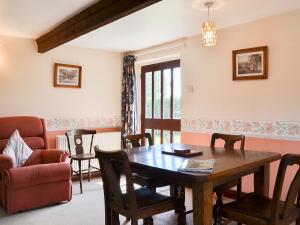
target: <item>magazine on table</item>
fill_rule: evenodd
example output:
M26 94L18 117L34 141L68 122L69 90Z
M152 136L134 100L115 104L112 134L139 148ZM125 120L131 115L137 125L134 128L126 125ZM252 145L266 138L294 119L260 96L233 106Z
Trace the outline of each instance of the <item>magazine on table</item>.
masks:
M190 172L206 172L210 173L213 171L214 167L215 160L214 159L202 160L192 159L188 159L184 161L183 161L181 165L178 169L179 171Z

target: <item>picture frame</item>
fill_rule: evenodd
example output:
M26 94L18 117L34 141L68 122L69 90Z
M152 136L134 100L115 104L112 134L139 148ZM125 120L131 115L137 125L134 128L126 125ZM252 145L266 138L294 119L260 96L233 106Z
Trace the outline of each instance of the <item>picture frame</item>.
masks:
M73 65L56 63L54 65L54 87L74 88L81 88L82 76L82 67L77 65Z
M268 77L268 47L266 46L263 46L259 47L251 48L236 50L232 51L232 64L233 70L232 79L235 80L248 80L263 79L267 79Z

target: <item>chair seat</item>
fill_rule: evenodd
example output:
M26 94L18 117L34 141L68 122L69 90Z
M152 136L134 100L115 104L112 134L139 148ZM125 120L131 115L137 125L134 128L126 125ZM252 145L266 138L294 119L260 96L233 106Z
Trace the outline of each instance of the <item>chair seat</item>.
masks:
M86 160L93 159L95 158L95 154L93 153L83 153L85 154L81 154L71 155L70 158L74 160Z
M147 188L143 187L143 188L136 189L135 191L137 203L137 207L139 208L148 207L154 205L156 205L163 202L164 203L170 202L171 203L174 199L171 197L159 194L159 193L152 191ZM129 202L129 198L127 194L124 194L125 202Z
M133 179L134 183L139 185L142 186L146 186L152 188L158 187L162 187L170 185L170 182L166 181L167 180L158 179L153 177L149 177L143 176L139 174L134 173L133 175Z
M243 222L244 218L247 217L247 221L252 221L251 225L252 224L269 224L271 217L271 210L272 200L266 197L252 193L240 199L240 200L225 204L220 208L220 216L223 216L227 218L241 222ZM291 221L295 220L297 217L299 212L297 208L293 207L289 214ZM279 208L280 213L284 207L284 202L280 201Z

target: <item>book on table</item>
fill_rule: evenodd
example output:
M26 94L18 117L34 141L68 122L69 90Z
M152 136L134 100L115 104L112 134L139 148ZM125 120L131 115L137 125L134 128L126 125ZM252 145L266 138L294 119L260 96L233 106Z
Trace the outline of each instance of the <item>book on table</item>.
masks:
M215 160L213 159L202 160L192 159L186 159L188 160L184 160L181 165L178 169L179 171L190 172L207 172L211 173L213 171L214 167Z

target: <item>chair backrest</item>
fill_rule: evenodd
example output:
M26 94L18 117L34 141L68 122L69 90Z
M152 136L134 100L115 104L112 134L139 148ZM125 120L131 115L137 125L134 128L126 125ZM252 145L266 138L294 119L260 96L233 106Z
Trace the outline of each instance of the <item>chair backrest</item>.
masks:
M2 153L8 141L8 140L15 130L18 130L21 136L26 143L32 150L39 149L47 149L48 147L47 134L44 120L36 117L26 116L18 116L14 117L0 117L0 154Z
M272 223L270 224L276 224L276 223L279 219L283 219L289 216L290 210L294 207L296 199L297 197L298 204L297 202L298 207L300 207L299 203L300 199L299 200L300 182L300 155L291 154L287 154L282 157L279 167L275 184L272 202L271 216ZM292 182L291 182L283 208L280 208L279 205L282 192L282 189L286 172L288 166L292 166L294 165L298 165L299 167L297 172Z
M136 209L137 207L133 181L132 174L129 161L126 152L122 151L112 151L114 152L104 151L100 150L98 146L95 146L95 151L97 159L98 158L100 166L103 181L104 191L105 198L108 204L115 205L124 209L128 208L132 209ZM121 175L125 175L126 181L126 194L127 198L125 199L122 193L120 185Z
M152 146L153 144L152 138L150 133L143 133L141 134L129 135L125 136L122 138L123 142L123 146L126 147L140 147L145 145L145 139L149 140L148 141L149 146ZM130 145L132 146L129 146Z
M244 151L245 140L245 136L243 135L231 135L227 134L213 133L212 136L211 140L211 144L210 146L211 148L215 148L215 143L217 139L221 139L224 140L225 143L224 146L225 149L234 149L234 147L235 143L239 141L241 142L240 146L240 150L243 151Z
M96 130L92 130L76 129L72 129L74 130L67 131L65 134L67 138L68 148L70 155L71 155L71 144L70 138L72 137L74 138L75 150L76 154L83 154L84 152L82 136L85 135L91 135L91 138L89 151L91 154L93 143L94 135L96 134Z

